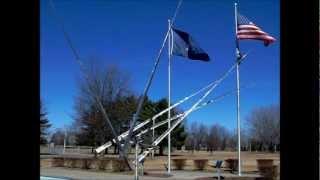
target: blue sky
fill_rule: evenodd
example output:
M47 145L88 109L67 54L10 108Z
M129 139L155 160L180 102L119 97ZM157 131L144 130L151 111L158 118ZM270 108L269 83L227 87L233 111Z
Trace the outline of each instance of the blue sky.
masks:
M178 1L170 0L134 0L113 1L109 0L54 0L58 16L63 18L66 30L69 34L81 57L85 59L95 57L105 64L115 64L132 75L132 88L137 94L142 92L168 27L168 20L173 14ZM175 27L189 33L210 56L212 60L209 62L193 61L180 57L174 56L172 60L171 93L172 102L175 102L208 84L223 74L235 62L234 23L234 1L222 0L184 0L175 23ZM279 49L280 41L279 0L240 0L239 5L239 12L247 17L265 31L278 40L268 47L264 47L261 41L241 41L240 46L243 52L250 51L249 55L240 68L240 79L241 85L255 85L241 91L240 101L241 105L241 119L243 124L251 110L258 106L262 106L279 103L280 68ZM77 79L82 75L72 53L65 40L56 18L52 16L47 0L42 0L40 12L40 56L41 60L40 79L41 96L48 112L48 116L55 129L70 124L72 120L74 101L77 91ZM195 121L209 125L217 123L232 129L236 127L236 95L233 94L216 103L191 114L188 118L188 123ZM165 50L148 95L151 99L156 100L167 96L167 68L168 58ZM232 73L207 99L236 88L236 74ZM189 108L197 99L196 97L179 107L185 110Z

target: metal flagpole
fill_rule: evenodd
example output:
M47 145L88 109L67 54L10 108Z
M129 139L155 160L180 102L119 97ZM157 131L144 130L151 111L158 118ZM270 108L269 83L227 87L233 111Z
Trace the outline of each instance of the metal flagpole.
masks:
M139 180L138 169L139 162L138 161L138 142L136 142L135 147L135 180Z
M239 49L239 43L237 37L237 3L235 3L235 26L236 44L236 71L237 89L237 126L238 144L238 175L241 176L241 148L240 131L240 91L239 84L240 86L239 73L239 68L241 57Z
M65 128L64 142L63 150L63 154L65 154L66 144L67 132Z
M128 136L125 140L123 149L126 150L129 142L132 135L133 129L136 123L137 119L137 118L140 114L141 108L142 110L142 105L149 89L155 73L155 71L159 63L160 57L162 53L162 50L165 44L170 32L168 31L166 35L164 40L157 57L153 68L142 95L140 97L138 105L136 112L136 116L131 120L129 129ZM172 24L175 19L182 2L182 0L180 0L178 5L175 11L175 13L172 20Z
M171 47L171 37L172 39L171 32L171 22L169 18L168 20L168 30L169 34L168 39L168 110L169 108L168 115L168 119L172 118L171 117L170 102L171 104ZM168 174L172 173L171 172L171 133L169 133L168 136ZM171 122L169 119L168 124L168 129L172 128L171 127Z
M154 137L155 133L154 128L152 131L152 143L154 141ZM154 159L154 155L155 151L153 149L152 151L152 159ZM153 119L152 122L152 126L156 125L155 124L155 119Z

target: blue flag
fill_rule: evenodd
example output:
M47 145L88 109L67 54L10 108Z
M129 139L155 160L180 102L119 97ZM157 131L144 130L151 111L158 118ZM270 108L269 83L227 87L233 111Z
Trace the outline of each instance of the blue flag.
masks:
M173 41L172 54L175 55L185 57L193 60L197 60L208 61L210 60L209 56L204 50L200 48L197 44L191 37L188 33L172 28L173 34Z

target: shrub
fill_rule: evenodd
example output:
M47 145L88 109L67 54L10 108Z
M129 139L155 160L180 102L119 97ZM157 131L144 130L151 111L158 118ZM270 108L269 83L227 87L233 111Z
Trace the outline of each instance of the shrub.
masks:
M199 160L194 160L194 164L197 170L202 170L207 166L208 160L206 159L197 159Z
M172 159L173 163L176 168L176 169L181 170L186 166L186 159L173 159L173 161Z

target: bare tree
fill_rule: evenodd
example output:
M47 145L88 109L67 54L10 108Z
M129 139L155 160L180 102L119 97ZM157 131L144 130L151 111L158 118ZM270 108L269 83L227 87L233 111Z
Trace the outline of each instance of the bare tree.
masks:
M236 133L233 138L233 135L225 127L218 124L215 124L209 127L203 124L198 124L197 122L193 122L190 126L187 131L188 133L186 141L186 145L188 149L192 149L192 151L197 150L199 150L203 148L206 148L206 150L211 152L217 150L225 150L229 148L235 149L237 140L236 135Z
M64 144L65 132L63 129L59 128L60 129L56 129L53 133L51 137L50 143L51 142L52 142L56 145L62 145Z
M257 108L253 110L247 119L247 121L249 128L249 132L251 137L255 137L255 140L259 142L262 146L263 150L272 149L276 150L277 146L280 142L280 113L279 106L277 105L269 105L271 106L261 107Z
M229 149L234 150L238 149L237 148L238 137L237 136L237 131L235 128L231 133L230 131L230 136L228 140L228 145Z
M121 125L125 124L131 118L136 106L136 99L133 95L130 89L130 76L115 65L110 65L106 66L99 64L97 60L93 59L85 65L87 78L79 79L79 93L75 100L75 111L76 113L74 117L75 121L74 125L78 130L77 139L77 143L81 145L88 145L97 146L113 138L111 130L98 108L98 104L93 97L95 96L99 98L110 119L113 126L118 133L121 131Z
M217 150L218 150L220 146L221 147L222 142L221 131L220 133L221 126L217 124L214 124L214 125L210 127L207 143L208 147L209 147L210 151Z
M187 149L191 149L193 153L196 148L196 147L199 142L198 138L197 140L197 135L199 127L198 123L195 121L190 124L190 125L187 129L188 135L186 139L186 147Z
M226 150L229 146L228 142L230 141L231 136L230 131L223 126L221 126L221 128L219 132L220 132L221 142L221 150Z
M207 145L210 151L219 150L225 150L228 146L228 142L230 138L230 134L228 130L224 127L218 124L215 124L211 126L209 132L208 131Z
M206 140L208 136L208 130L207 126L203 125L205 124L200 124L198 130L196 134L196 137L198 142L196 148L197 150L201 150L204 147L206 147Z
M73 127L77 127L73 124L70 125L65 127L63 130L65 132L66 138L66 143L68 146L72 146L76 145L76 140L78 132L79 131L75 128Z

